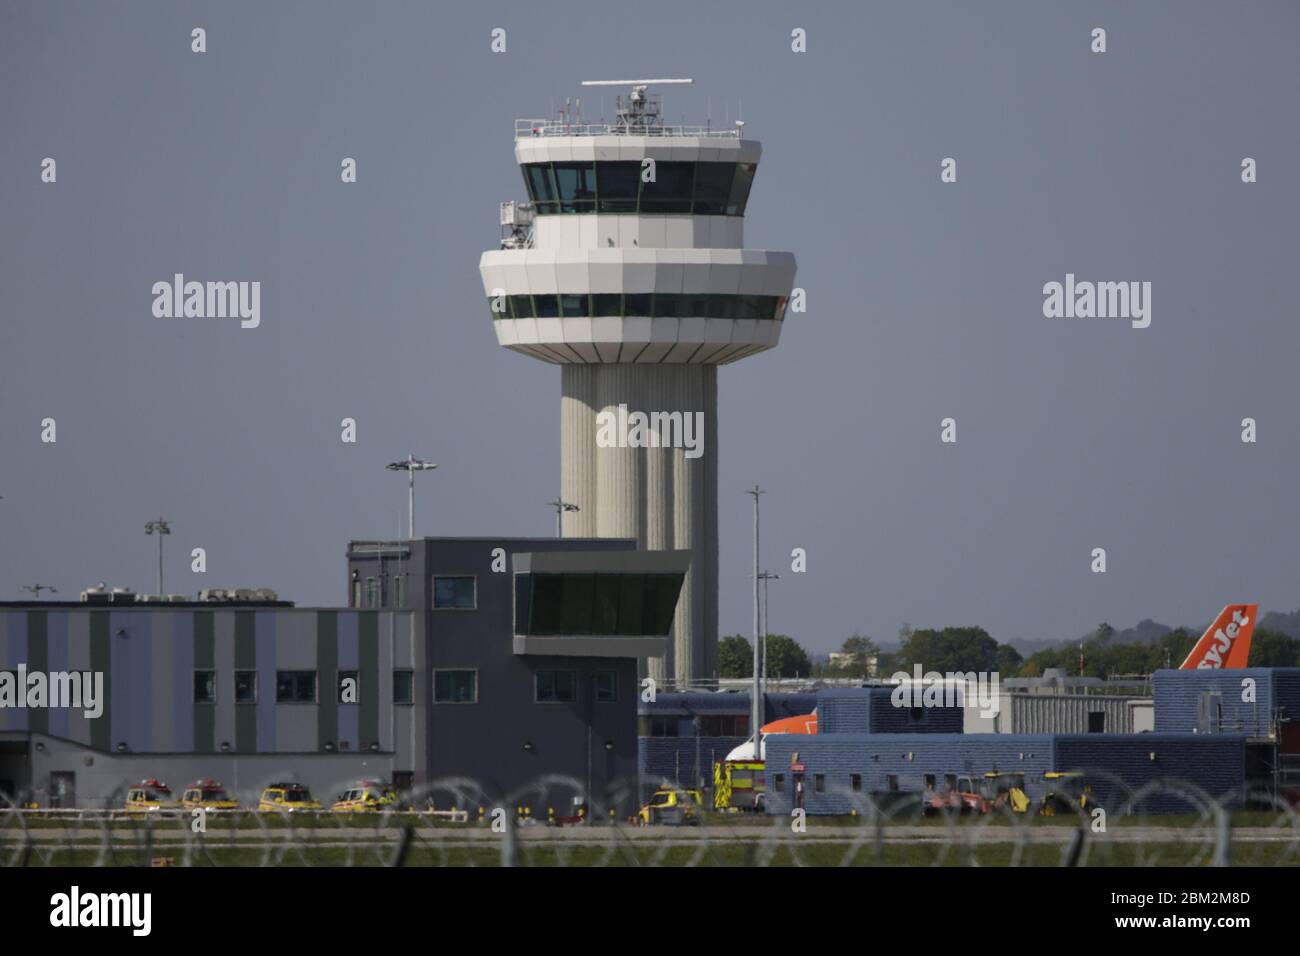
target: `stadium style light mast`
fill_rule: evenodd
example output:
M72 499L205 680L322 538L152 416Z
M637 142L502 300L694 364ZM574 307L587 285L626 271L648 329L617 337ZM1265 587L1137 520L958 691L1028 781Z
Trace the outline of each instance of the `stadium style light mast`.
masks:
M760 608L759 547L760 537L759 496L765 492L756 484L753 489L745 491L754 497L753 548L753 631L754 638L753 655L753 678L751 694L751 725L754 738L754 761L761 759L759 751L763 709L761 678L760 645Z
M578 505L566 502L565 503L558 495L556 500L546 503L550 506L555 508L556 512L556 538L562 537L562 515L566 512L578 512L581 510Z
M160 518L146 522L145 529L146 535L152 535L156 533L158 537L158 596L165 594L163 582L163 536L171 533L170 526L166 518Z
M415 458L409 453L407 459L393 462L386 465L387 470L408 471L408 539L414 540L414 509L415 505L414 486L414 475L416 471L436 470L437 465L426 460Z
M52 593L58 593L57 588L38 583L27 585L21 585L19 590L23 592L28 592L33 594L38 601L42 591L49 591Z

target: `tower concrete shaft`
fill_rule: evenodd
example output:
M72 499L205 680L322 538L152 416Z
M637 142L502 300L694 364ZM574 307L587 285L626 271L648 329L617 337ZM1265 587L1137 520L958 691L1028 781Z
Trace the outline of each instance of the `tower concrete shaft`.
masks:
M718 584L717 477L717 367L712 365L566 364L562 371L561 428L561 497L581 507L566 520L566 537L633 537L641 548L652 550L689 549L693 560L677 605L669 655L648 662L647 676L687 683L713 678L717 670ZM698 458L686 447L602 447L592 439L599 432L602 413L611 421L616 419L623 410L663 409L694 416L702 426Z

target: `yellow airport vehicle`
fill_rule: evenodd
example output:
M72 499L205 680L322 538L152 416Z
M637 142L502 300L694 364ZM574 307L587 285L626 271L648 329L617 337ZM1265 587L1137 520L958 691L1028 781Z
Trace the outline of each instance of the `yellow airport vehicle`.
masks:
M688 825L700 823L703 809L703 799L700 791L677 788L666 788L656 791L649 802L640 808L637 822L642 825L660 824L673 825Z
M186 788L182 795L181 806L188 810L200 809L209 810L232 810L240 808L238 801L230 796L224 787L217 781L210 779L196 781Z
M1039 814L1045 816L1053 816L1070 812L1086 811L1090 804L1091 787L1086 781L1084 773L1079 771L1044 772L1044 780L1047 786L1047 791L1040 805Z
M1015 813L1026 813L1031 802L1025 792L1024 773L995 772L985 773L981 791L985 799L989 801L991 810L1005 806Z
M391 809L398 809L400 801L396 790L381 781L370 780L360 782L343 793L330 807L332 812L350 813L380 812Z
M721 811L743 810L750 811L761 809L765 790L764 761L729 760L715 762L714 771L714 809Z
M136 812L151 812L176 808L177 804L170 788L156 778L150 778L128 789L125 804L126 810Z
M300 784L289 782L271 783L264 789L259 800L258 810L262 812L284 812L317 811L322 809L321 804L313 798L308 788Z

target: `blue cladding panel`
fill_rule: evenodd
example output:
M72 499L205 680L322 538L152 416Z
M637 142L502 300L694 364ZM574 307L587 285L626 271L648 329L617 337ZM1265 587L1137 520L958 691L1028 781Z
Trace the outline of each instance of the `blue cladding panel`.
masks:
M992 770L1026 773L1026 789L1035 790L1031 777L1040 782L1043 773L1052 767L1052 735L944 734L902 734L891 733L769 737L767 743L767 810L774 815L788 815L791 808L791 755L797 753L805 768L805 808L812 814L848 813L854 806L850 774L861 774L863 793L887 791L889 775L896 775L899 791L923 791L925 774L933 774L940 787L946 774L981 773ZM784 772L785 791L775 792L773 775ZM815 774L824 774L825 793L815 792Z
M1274 678L1273 701L1275 707L1284 708L1284 716L1293 720L1300 719L1300 668L1279 668L1274 670Z
M962 733L964 720L962 707L934 706L919 707L895 706L894 689L890 687L870 687L822 691L818 696L818 734L915 733Z
M1245 736L1224 734L1204 735L1146 733L1131 735L1069 735L1056 738L1056 770L1104 771L1121 779L1133 791L1161 778L1192 782L1214 800L1242 792L1245 780ZM1191 812L1199 808L1189 804L1187 800L1170 794L1154 794L1138 801L1137 810L1148 812ZM1104 805L1118 805L1132 795L1119 786L1107 787L1098 773L1093 790Z
M653 702L640 701L637 712L642 716L653 715L660 716L664 715L723 714L748 715L750 711L750 696L748 692L660 692ZM817 704L818 695L814 693L780 693L765 694L765 722L812 712Z
M795 753L805 768L805 808L812 814L848 813L855 806L850 774L861 774L863 794L889 790L888 775L896 775L899 791L922 791L926 774L932 774L941 789L944 775L999 771L1025 774L1025 789L1031 800L1041 800L1046 786L1042 775L1049 770L1105 770L1122 780L1120 788L1093 780L1094 794L1105 805L1118 806L1124 786L1133 791L1157 779L1171 777L1188 780L1216 798L1239 791L1244 781L1245 737L1228 735L1154 734L1126 735L873 734L837 734L799 737L784 735L767 739L767 810L772 814L787 815L792 807L790 760ZM1149 812L1187 811L1186 801L1166 794L1145 800L1140 808ZM784 791L776 793L774 775L785 773ZM817 793L815 774L824 774L825 792Z
M1300 705L1300 695L1295 675L1300 675L1300 669L1245 668L1233 670L1159 670L1153 676L1153 689L1156 732L1173 733L1243 733L1254 736L1262 736L1268 733L1274 701L1276 680L1280 677L1289 699ZM1217 726L1201 726L1200 713L1202 695L1221 694L1222 717ZM1253 681L1254 701L1242 701L1246 680Z

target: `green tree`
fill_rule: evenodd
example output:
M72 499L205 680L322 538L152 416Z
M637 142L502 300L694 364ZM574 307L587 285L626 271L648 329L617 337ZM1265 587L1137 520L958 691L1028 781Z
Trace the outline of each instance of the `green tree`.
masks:
M743 635L736 634L723 637L719 641L718 649L719 673L722 678L747 678L753 676L753 646Z
M981 627L948 627L941 630L923 629L912 631L897 653L895 665L898 670L910 671L916 663L925 671L949 672L992 671L998 667L999 644Z
M1257 629L1253 636L1247 666L1256 667L1286 667L1295 666L1300 658L1300 642L1278 631Z
M770 677L784 677L809 676L813 670L809 656L803 647L790 636L778 634L769 634L766 638L766 652L767 658L766 675ZM746 672L752 675L752 667Z

